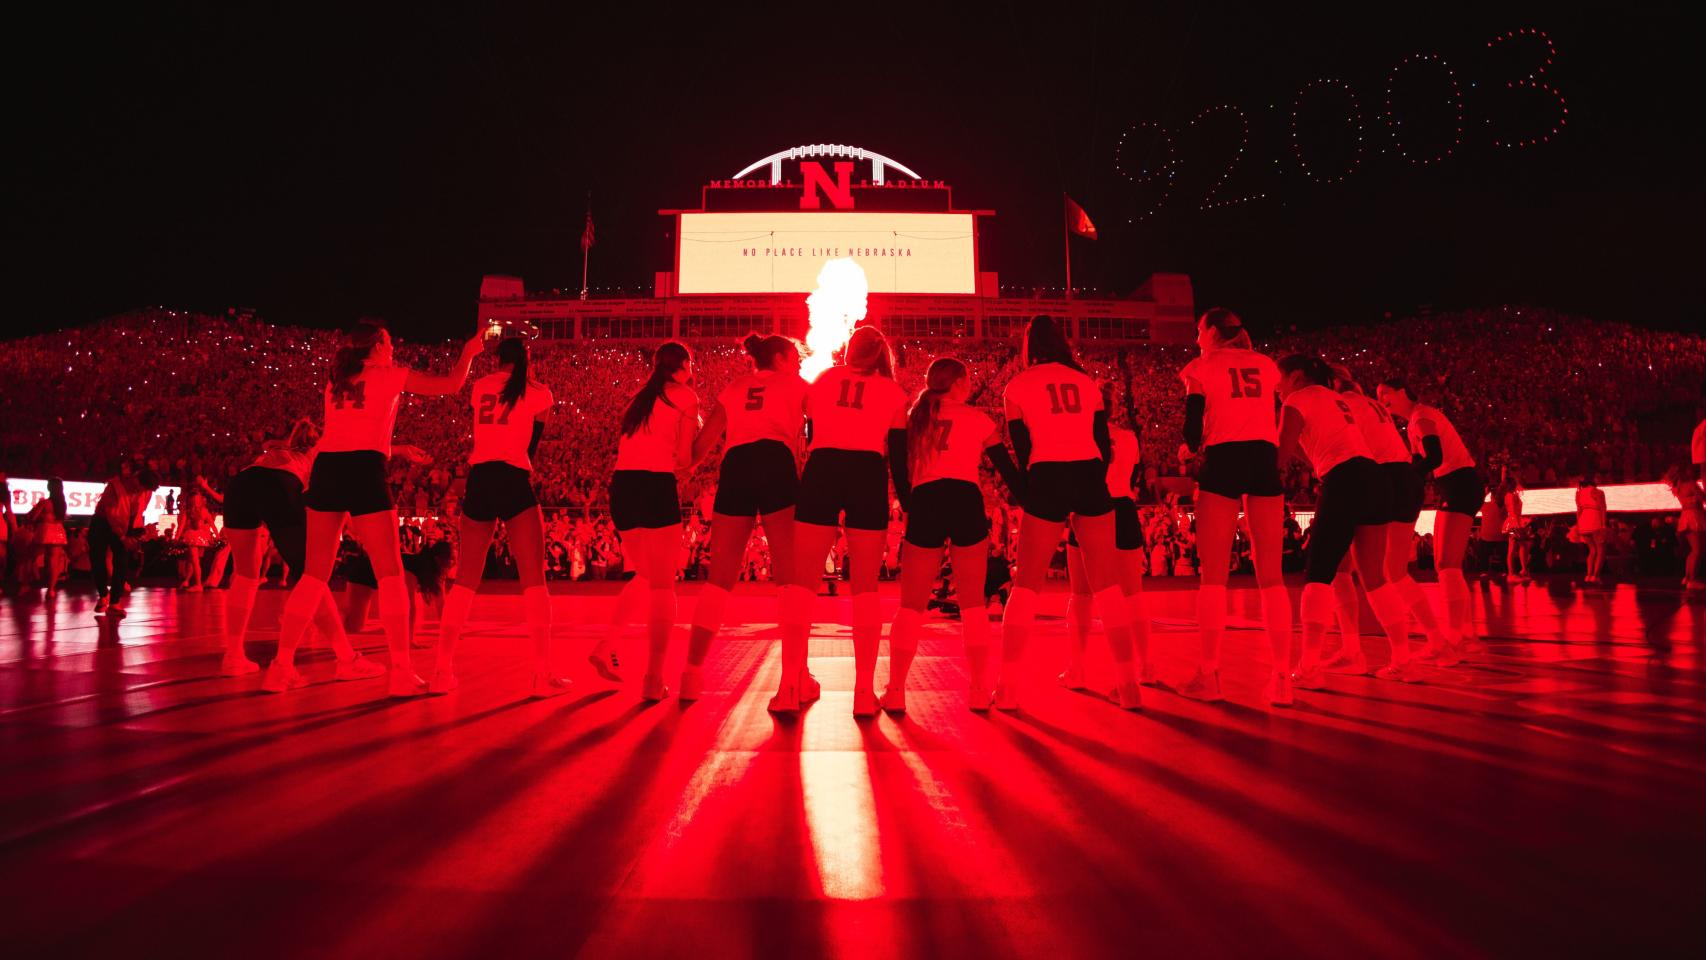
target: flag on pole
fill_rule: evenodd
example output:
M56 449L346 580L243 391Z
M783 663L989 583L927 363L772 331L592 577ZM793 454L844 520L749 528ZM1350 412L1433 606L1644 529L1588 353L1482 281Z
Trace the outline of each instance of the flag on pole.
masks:
M581 247L584 252L590 249L594 244L594 225L592 216L589 209L587 213L585 225L580 241Z
M1097 239L1097 229L1084 209L1069 197L1065 195L1065 215L1069 229L1074 233L1092 240Z

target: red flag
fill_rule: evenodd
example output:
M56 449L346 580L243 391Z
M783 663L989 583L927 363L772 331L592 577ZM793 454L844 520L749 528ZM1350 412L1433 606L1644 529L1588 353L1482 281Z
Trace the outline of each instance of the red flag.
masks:
M594 224L590 211L588 211L585 225L580 242L581 247L584 252L590 249L594 244Z
M1072 232L1084 237L1094 240L1098 237L1097 230L1085 210L1068 196L1065 196L1065 211L1068 227Z

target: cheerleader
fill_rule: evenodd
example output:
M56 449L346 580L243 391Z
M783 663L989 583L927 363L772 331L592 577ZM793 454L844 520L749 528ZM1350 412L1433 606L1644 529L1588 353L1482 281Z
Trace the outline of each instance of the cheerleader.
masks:
M631 399L622 417L615 471L609 488L610 514L619 535L626 568L635 570L648 599L649 658L642 682L642 698L655 701L668 696L662 672L676 613L675 577L682 538L682 518L675 475L691 466L693 442L700 424L697 395L689 386L694 368L687 346L671 340L658 347L649 379Z
M1585 583L1593 585L1603 584L1601 573L1603 566L1606 536L1607 503L1604 491L1598 488L1592 475L1581 478L1575 497L1577 515L1576 532L1578 537L1587 547Z
M224 651L219 672L232 677L257 672L260 667L246 656L244 641L255 598L265 572L264 563L270 546L275 547L291 575L299 576L305 565L306 521L303 493L313 462L320 430L305 417L295 423L286 439L266 443L262 454L231 480L224 495L224 534L233 559L233 576L224 601ZM315 626L328 638L338 661L333 679L345 682L384 676L384 666L357 654L350 643L330 592L322 594L313 615Z
M1284 499L1277 455L1276 398L1279 373L1272 359L1255 351L1240 318L1230 310L1215 307L1200 317L1197 340L1201 354L1180 373L1186 387L1185 441L1181 459L1200 451L1196 521L1198 556L1201 578L1197 603L1202 656L1195 675L1178 690L1183 695L1212 702L1222 699L1218 660L1226 616L1226 589L1230 556L1241 505L1249 531L1256 578L1273 660L1273 680L1268 689L1280 706L1290 702L1289 674L1293 608L1282 578Z
M488 549L497 521L502 520L522 587L522 606L533 648L532 697L541 698L566 693L570 682L554 672L550 647L551 609L545 578L545 545L543 517L531 483L532 462L554 401L550 390L528 376L529 354L525 339L509 336L498 343L499 370L475 381L471 392L473 444L459 524L460 560L455 582L445 598L430 691L441 695L458 687L453 665L455 649L483 576Z
M1473 521L1486 496L1486 484L1455 427L1437 408L1419 403L1407 387L1397 380L1387 380L1378 385L1376 396L1389 413L1406 421L1406 432L1413 462L1420 472L1431 473L1442 502L1436 512L1434 538L1435 564L1441 589L1446 602L1447 620L1443 640L1438 646L1431 642L1420 658L1447 667L1459 662L1460 650L1472 633L1470 593L1461 568Z
M182 496L179 523L175 531L176 538L186 547L187 557L182 563L179 588L189 592L200 592L204 587L203 559L206 551L217 546L213 515L208 506L206 497L199 489L191 488ZM216 565L213 575L216 583L219 572Z
M1129 426L1110 425L1111 456L1105 478L1114 509L1115 544L1119 559L1119 579L1130 619L1141 684L1154 685L1154 669L1149 657L1149 616L1142 590L1144 537L1133 491L1140 462L1140 448L1136 433ZM1067 555L1070 592L1067 615L1071 643L1067 669L1059 678L1067 689L1085 689L1084 659L1093 617L1093 599L1083 553L1075 536L1069 536ZM1103 408L1112 410L1112 385L1102 384ZM1128 407L1125 421L1134 422Z
M1706 511L1703 507L1703 495L1700 483L1694 479L1686 468L1678 466L1667 472L1664 479L1681 508L1677 529L1678 535L1688 548L1683 587L1688 592L1706 590L1706 581L1701 580L1701 561L1703 549L1706 549Z
M685 666L678 695L682 700L695 701L703 694L702 666L721 625L729 594L745 566L749 569L756 564L754 529L756 517L762 521L762 540L769 544L780 587L786 588L795 571L792 565L795 513L799 484L798 463L804 425L807 384L799 375L801 360L797 344L785 336L750 333L741 342L752 361L753 372L737 378L724 389L693 445L692 462L700 462L725 436L727 447L722 459L711 516L706 583L695 606Z
M855 659L854 716L874 716L880 708L873 681L881 633L880 605L877 586L889 516L889 479L884 470L885 439L889 450L905 443L906 396L894 380L894 362L887 340L876 327L866 326L855 330L847 345L844 362L826 370L808 386L805 400L811 435L810 453L799 485L792 581L781 590L782 665L778 689L768 707L775 712L793 712L814 698L819 687L806 670L810 607L816 592L805 585L814 584L824 575L824 561L844 524L848 575L852 597L851 628Z
M437 396L459 392L483 343L479 334L465 342L456 366L448 375L427 374L394 363L392 339L380 320L362 320L352 327L336 355L324 393L324 430L310 474L305 500L306 523L303 574L286 601L281 617L278 654L263 679L263 689L277 693L307 684L294 663L296 649L309 624L329 595L328 584L346 520L372 562L376 578L379 614L389 648L389 691L392 696L413 696L421 693L425 683L416 675L410 658L410 599L402 575L397 516L386 475L396 413L402 393Z
M1501 485L1501 497L1505 513L1504 529L1508 537L1506 562L1507 582L1515 584L1523 584L1532 581L1529 572L1532 543L1532 532L1529 519L1523 515L1522 485L1513 471Z
M1432 644L1442 643L1443 635L1431 604L1409 573L1409 562L1424 491L1424 481L1411 462L1408 448L1387 410L1364 393L1345 366L1331 365L1336 388L1347 405L1388 485L1390 511L1386 530L1385 577L1396 590L1397 604L1376 614L1386 631L1392 652L1389 664L1375 672L1382 679L1416 682L1422 678L1412 667L1407 618L1413 615ZM1342 642L1339 652L1323 664L1326 672L1358 676L1370 672L1360 646L1359 601L1348 563L1342 565L1333 582Z
M994 705L1001 710L1018 710L1022 696L1020 668L1047 568L1068 523L1084 551L1086 574L1095 601L1101 608L1116 673L1116 700L1125 709L1141 708L1140 689L1133 666L1130 616L1120 582L1112 499L1106 481L1112 446L1100 386L1081 368L1058 321L1041 314L1029 321L1022 352L1023 369L1007 386L1004 399L1008 428L1019 466L1026 471L1015 585L1003 615L1003 670L994 694ZM973 709L988 708L980 688L974 692Z
M990 631L985 586L989 557L989 522L980 485L979 464L987 456L1016 500L1022 482L994 421L967 402L972 392L967 365L955 358L937 358L928 368L925 387L917 394L906 417L905 442L890 448L897 493L906 521L900 567L900 606L891 627L889 681L880 703L885 711L905 712L906 679L918 646L918 634L946 551L951 566L953 587L959 606L973 699L987 696Z
M1389 482L1380 470L1346 399L1328 386L1334 379L1330 368L1318 358L1292 354L1278 363L1283 404L1278 449L1281 464L1300 454L1308 460L1320 480L1321 491L1309 533L1305 586L1300 604L1303 627L1302 654L1290 681L1297 687L1316 690L1324 686L1326 673L1320 658L1322 642L1336 610L1332 582L1348 551L1354 548L1357 567L1378 620L1390 631L1405 623L1405 606L1397 588L1387 582L1385 569L1388 520L1392 512Z
M64 521L67 514L67 503L61 478L49 478L47 485L49 494L32 508L25 520L32 528L34 549L42 565L46 581L45 596L50 599L56 596L58 582L65 573L67 537Z

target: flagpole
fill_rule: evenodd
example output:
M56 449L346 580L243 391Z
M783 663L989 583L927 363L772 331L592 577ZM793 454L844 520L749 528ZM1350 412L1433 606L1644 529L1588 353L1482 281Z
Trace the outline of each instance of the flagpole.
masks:
M585 228L583 227L582 245L583 253L583 270L582 285L579 299L585 302L588 298L588 267L590 244L586 242ZM590 189L587 194L587 224L591 223L590 206L591 194Z
M1063 191L1061 208L1063 229L1063 243L1065 259L1066 299L1070 300L1072 296L1070 241L1070 231L1067 216L1067 194Z

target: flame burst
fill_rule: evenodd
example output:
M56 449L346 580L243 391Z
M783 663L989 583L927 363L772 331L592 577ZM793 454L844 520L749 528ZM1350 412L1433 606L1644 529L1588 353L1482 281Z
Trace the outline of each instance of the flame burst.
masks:
M834 355L847 344L857 324L866 317L868 284L864 270L851 257L826 260L817 278L818 288L807 297L809 323L800 375L809 382L834 364Z

